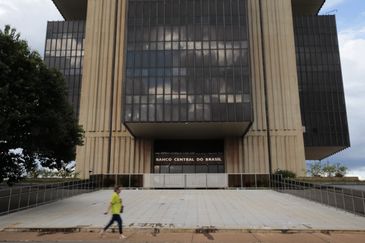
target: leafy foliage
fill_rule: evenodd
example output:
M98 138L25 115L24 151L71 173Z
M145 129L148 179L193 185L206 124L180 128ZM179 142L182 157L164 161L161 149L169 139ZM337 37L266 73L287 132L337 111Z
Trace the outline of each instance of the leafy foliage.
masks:
M335 177L343 177L347 174L348 168L345 166L339 163L338 162L335 166Z
M317 161L319 162L315 162L310 165L310 169L309 171L311 175L316 177L320 177L322 173L322 166L321 161Z
M65 167L69 161L74 160L76 145L83 145L83 131L73 116L73 110L66 100L67 90L63 77L58 71L49 69L45 65L37 52L30 51L26 41L22 40L16 30L6 26L4 31L0 31L0 129L0 157L1 161L0 168L0 182L7 178L9 184L18 181L25 173L34 169L37 159L43 167L60 169ZM19 155L9 152L9 150L22 147L23 153Z
M336 169L335 165L331 165L328 161L322 168L323 175L324 174L328 176L326 177L333 177L336 171Z
M309 173L313 176L322 177L320 176L334 177L332 176L339 177L343 177L347 174L348 168L340 163L334 164L336 165L330 164L328 161L326 164L322 164L321 160L313 163L310 166Z
M279 170L276 170L274 174L277 175L282 175L283 178L295 178L296 176L297 175L293 172L288 170L283 170L277 169Z

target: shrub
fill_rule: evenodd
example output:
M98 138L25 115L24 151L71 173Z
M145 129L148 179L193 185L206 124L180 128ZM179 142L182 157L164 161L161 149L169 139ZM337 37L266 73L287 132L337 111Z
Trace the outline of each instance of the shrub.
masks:
M329 162L327 162L327 164L322 167L322 170L324 174L328 177L333 177L336 172L336 166L334 165L329 164Z
M338 162L335 166L335 177L343 177L347 174L348 168L345 166L339 163Z
M277 175L282 175L283 178L295 178L296 176L297 175L293 172L288 170L283 170L277 169L274 174Z

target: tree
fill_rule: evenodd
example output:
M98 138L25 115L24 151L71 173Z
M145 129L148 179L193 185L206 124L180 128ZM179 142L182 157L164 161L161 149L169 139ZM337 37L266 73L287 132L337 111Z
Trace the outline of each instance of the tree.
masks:
M337 163L335 166L335 177L343 177L347 174L348 168L340 163Z
M322 167L322 169L323 173L327 175L327 177L333 177L336 171L336 169L335 165L331 165L328 161L327 164Z
M322 166L321 161L317 161L319 162L314 162L310 164L310 168L309 172L312 176L316 177L320 177L322 173Z
M73 116L73 111L66 99L67 91L64 79L58 71L52 69L48 69L38 53L30 50L26 41L22 40L16 30L6 26L4 31L0 31L0 135L0 182L7 178L9 183L17 182L27 172L34 168L38 159L43 167L60 169L65 167L69 161L74 160L76 145L83 145L83 131ZM16 148L23 148L23 154L15 154L9 151Z

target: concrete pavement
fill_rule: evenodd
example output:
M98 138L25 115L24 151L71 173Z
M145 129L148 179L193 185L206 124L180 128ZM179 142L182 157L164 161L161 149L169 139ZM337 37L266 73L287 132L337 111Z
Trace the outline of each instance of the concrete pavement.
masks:
M122 214L124 227L128 230L150 228L160 228L169 232L192 232L191 229L208 228L223 230L288 230L356 230L365 231L365 217L358 216L336 209L290 195L267 190L126 190L121 193L125 207L125 213ZM104 190L77 196L46 205L0 217L0 230L58 229L70 228L83 231L98 230L106 224L111 216L103 214L107 207L112 191Z
M0 242L53 242L61 242L74 243L85 242L102 243L109 242L142 243L198 243L202 242L219 243L243 243L241 242L249 243L299 243L345 243L349 242L354 243L363 243L365 238L365 233L337 233L265 233L220 232L207 234L183 233L162 233L154 235L149 232L141 232L125 233L129 237L124 240L118 240L118 234L107 234L105 238L100 238L97 233L55 233L51 234L39 233L0 232Z

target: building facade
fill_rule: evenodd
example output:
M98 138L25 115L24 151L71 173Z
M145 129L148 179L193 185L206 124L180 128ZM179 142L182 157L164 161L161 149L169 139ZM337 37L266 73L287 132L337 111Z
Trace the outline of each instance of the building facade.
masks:
M92 174L173 173L268 173L277 169L291 170L299 175L306 174L305 159L323 159L350 146L335 20L334 16L317 16L325 0L82 0L53 0L66 21L48 23L45 59L48 66L60 69L64 74L69 86L70 101L77 112L78 118L85 131L85 145L77 148L77 168L83 178L88 178Z

